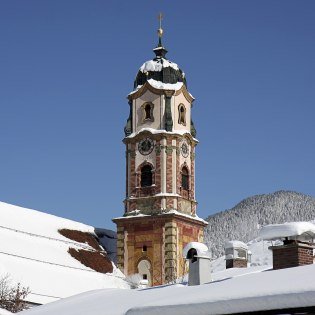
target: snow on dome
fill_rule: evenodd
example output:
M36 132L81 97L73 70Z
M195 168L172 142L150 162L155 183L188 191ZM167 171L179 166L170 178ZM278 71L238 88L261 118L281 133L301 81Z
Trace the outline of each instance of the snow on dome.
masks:
M171 83L164 83L160 81L157 81L153 79L149 79L147 82L153 87L157 89L171 90L175 90L176 91L181 89L183 85L183 82L178 82L173 84Z
M183 257L186 258L188 253L190 249L195 249L197 251L197 255L200 256L208 256L208 248L205 244L197 242L190 242L184 247L183 252Z
M226 242L224 247L227 249L228 248L239 248L248 249L248 246L243 242L234 240L232 241L228 241Z
M162 70L162 68L170 67L174 69L175 70L179 70L179 68L177 64L170 61L166 59L162 58L155 60L151 60L147 61L140 67L139 71L140 71L143 73L145 73L150 71L154 71L158 72Z
M166 84L175 84L182 81L185 86L186 84L186 79L184 75L183 76L183 71L179 68L177 64L170 61L164 58L159 57L152 60L146 61L139 69L134 82L134 90L140 85L141 86L145 84L149 79L153 79L153 80L162 82Z
M303 234L307 234L314 238L315 234L315 226L313 223L307 222L288 222L290 223L279 224L275 224L267 225L262 227L259 233L259 237L265 240L279 239L281 238L288 237L299 236Z

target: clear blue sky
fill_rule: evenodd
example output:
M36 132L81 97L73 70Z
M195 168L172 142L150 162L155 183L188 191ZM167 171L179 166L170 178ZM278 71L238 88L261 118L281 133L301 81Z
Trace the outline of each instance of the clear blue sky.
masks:
M156 43L157 15L161 10L164 14L164 44L169 49L168 58L179 64L186 74L189 90L196 98L193 115L200 142L197 149L196 169L198 212L201 217L229 208L248 196L276 191L281 189L292 190L315 196L315 0L213 1L174 1L26 0L2 0L0 6L0 200L40 210L100 227L114 228L110 218L122 215L125 184L125 154L123 142L123 128L128 115L127 94L132 90L134 77L142 63L152 58Z

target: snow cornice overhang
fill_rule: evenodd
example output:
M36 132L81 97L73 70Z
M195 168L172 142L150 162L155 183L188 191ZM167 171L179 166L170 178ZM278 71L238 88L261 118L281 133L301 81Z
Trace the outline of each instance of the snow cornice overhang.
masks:
M164 137L167 137L172 136L176 138L177 137L181 137L186 136L190 141L196 145L200 142L197 139L192 136L190 132L186 131L179 130L170 132L165 130L158 130L150 128L143 128L138 131L131 134L123 139L123 143L136 141L140 138L141 138L143 134L147 133L148 135L152 136L153 139L160 139Z
M146 81L139 89L134 91L130 93L127 97L128 100L132 100L136 99L140 97L148 90L153 93L157 95L162 95L171 96L175 95L176 96L181 94L182 92L186 99L191 105L195 99L188 91L185 85L183 83L180 88L176 89L174 83L174 89L160 88L153 87L149 82L150 81Z
M177 211L170 211L168 212L151 215L134 215L122 217L118 217L111 219L114 223L118 222L122 223L126 222L127 223L131 221L136 222L146 220L147 223L151 220L155 221L157 219L167 220L174 219L178 219L183 220L187 222L193 222L199 224L199 225L204 227L208 225L208 222L196 216L196 217L191 216L186 214L183 214Z

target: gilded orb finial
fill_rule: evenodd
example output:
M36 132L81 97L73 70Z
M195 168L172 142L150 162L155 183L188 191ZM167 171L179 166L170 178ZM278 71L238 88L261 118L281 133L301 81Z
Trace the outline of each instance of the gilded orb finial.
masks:
M159 24L159 28L157 32L158 32L159 39L160 38L161 38L163 34L162 23L163 15L161 12L158 16Z

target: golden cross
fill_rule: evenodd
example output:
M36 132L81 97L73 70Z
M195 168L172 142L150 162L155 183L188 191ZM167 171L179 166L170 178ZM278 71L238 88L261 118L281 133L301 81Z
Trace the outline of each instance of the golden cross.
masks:
M158 16L159 24L161 30L162 27L162 23L163 15L161 12Z

